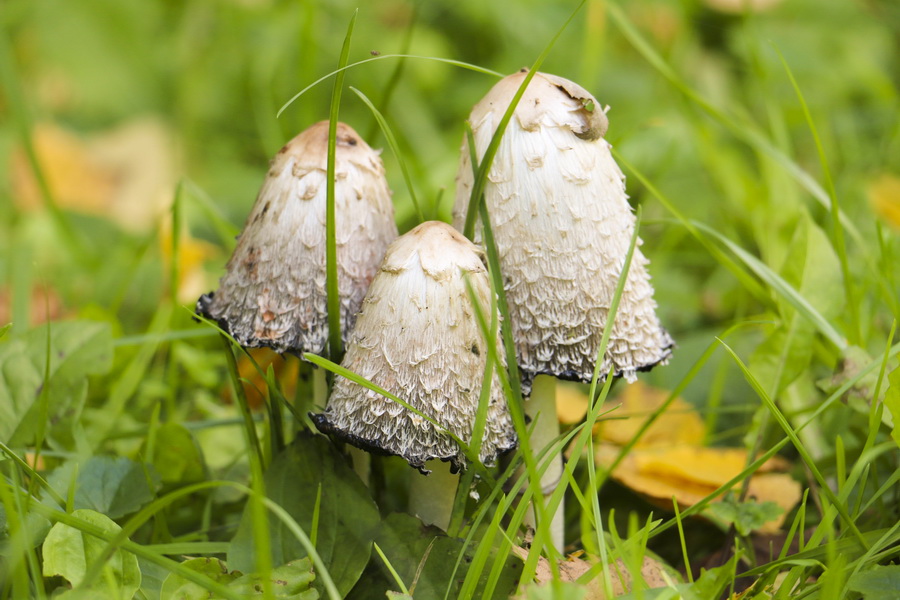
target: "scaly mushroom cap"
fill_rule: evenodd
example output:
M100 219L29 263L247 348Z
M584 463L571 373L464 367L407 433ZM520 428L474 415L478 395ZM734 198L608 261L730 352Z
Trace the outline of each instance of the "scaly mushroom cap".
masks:
M341 365L396 395L467 443L471 440L488 352L463 280L466 275L483 310L490 311L492 292L479 249L447 224L433 221L424 223L397 239L388 249L383 263L369 289ZM435 458L450 462L453 471L465 468L465 455L453 439L416 414L399 404L342 377L337 377L325 413L312 417L322 432L335 434L356 446L372 452L401 456L425 474L424 462ZM485 465L517 445L516 437L495 366L480 459ZM498 368L506 368L502 352L498 352L502 364ZM502 348L499 336L491 342Z
M197 313L215 320L244 347L268 346L279 352L323 352L328 336L326 278L326 180L328 121L321 121L302 132L280 150L273 161L217 291L200 297ZM367 289L390 242L398 236L390 193L379 153L370 148L350 126L338 122L335 161L335 222L342 335L346 341Z
M510 317L526 394L536 374L549 374L565 379L590 381L608 314L636 222L625 192L624 176L611 156L609 144L603 138L608 122L599 104L586 90L567 80L538 72L530 83L506 129L489 174L484 194L498 250L511 313ZM648 260L636 249L600 372L633 379L636 373L668 360L674 343L656 318L653 291L646 268ZM479 161L527 71L522 71L502 79L473 110L470 116ZM463 140L453 223L462 229L474 180L467 140Z

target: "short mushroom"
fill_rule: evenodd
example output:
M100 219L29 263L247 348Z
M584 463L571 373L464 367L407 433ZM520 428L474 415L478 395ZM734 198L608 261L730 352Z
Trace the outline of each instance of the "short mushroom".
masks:
M577 84L553 75L535 73L505 130L483 193L498 251L525 394L532 395L525 409L530 414L543 413L535 431L548 441L557 436L553 380L537 377L543 374L570 380L591 381L604 328L636 222L625 191L624 176L612 157L609 143L603 138L609 122L596 99ZM600 359L601 379L610 374L634 381L636 373L668 360L674 342L658 321L645 257L636 249L605 354ZM505 111L528 72L523 70L499 81L473 109L469 121L473 130L477 156L480 161ZM474 181L468 143L464 140L457 179L454 224L462 230ZM559 466L544 476L552 480L561 472ZM554 543L560 545L562 534L559 530Z
M301 133L280 149L271 166L216 292L200 297L196 313L215 320L244 347L269 347L280 353L323 353L328 337L326 281L326 174L329 121L318 122ZM398 236L391 197L379 153L368 146L350 126L338 122L335 161L335 222L342 337L346 340L361 305L362 300L389 243Z
M467 444L471 442L488 354L487 343L500 345L500 339L484 340L465 283L467 277L477 301L487 310L491 303L492 293L480 249L447 224L431 220L416 227L391 244L367 294L341 365L402 399ZM317 428L373 453L399 456L426 475L435 460L449 462L452 473L467 467L464 452L452 437L402 405L345 378L337 376L324 414L312 415ZM497 456L516 447L517 440L496 369L493 374L479 458L484 464L492 464ZM446 528L449 512L418 515L425 520Z

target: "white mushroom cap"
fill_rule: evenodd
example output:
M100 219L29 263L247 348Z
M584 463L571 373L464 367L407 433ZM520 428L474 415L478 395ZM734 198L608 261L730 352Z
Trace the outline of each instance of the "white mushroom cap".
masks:
M598 102L585 89L557 76L535 73L505 131L485 186L485 197L498 249L525 393L529 391L534 375L548 374L567 379L590 381L609 309L634 230L635 218L625 193L624 176L612 158L608 142L603 138L608 122ZM636 373L668 360L674 343L657 318L645 257L636 249L600 372L634 379ZM524 70L500 80L470 114L478 158L482 158L500 120L528 71ZM453 212L455 225L462 229L474 180L468 145L464 139L457 181L457 194Z
M328 121L319 122L299 134L280 150L273 161L217 291L199 298L197 312L216 321L242 345L249 347L267 346L279 351L322 353L328 338L326 278L326 181ZM367 289L390 242L397 237L393 206L381 159L350 126L338 122L335 161L335 221L342 336L346 341Z
M479 249L446 223L425 222L396 240L388 249L379 272L373 279L341 365L401 398L467 443L471 440L488 352L464 282L467 275L479 304L488 312L493 295ZM335 434L356 446L377 453L399 455L425 474L424 463L431 459L449 460L454 471L465 467L465 456L455 441L418 415L399 404L342 377L337 377L325 413L313 417L321 431ZM485 465L517 445L516 437L496 369L506 367L504 362L495 366L480 459ZM499 336L490 342L502 348Z

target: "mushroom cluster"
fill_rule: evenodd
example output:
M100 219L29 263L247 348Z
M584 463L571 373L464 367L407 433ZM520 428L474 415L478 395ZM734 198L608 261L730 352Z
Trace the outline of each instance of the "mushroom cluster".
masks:
M480 250L446 223L431 221L419 225L392 243L370 287L349 340L342 366L401 398L468 445L472 436L487 359L487 344L501 345L499 339L484 340L466 287L467 278L477 302L488 311L492 293ZM427 474L426 461L437 459L450 462L453 473L466 467L464 452L451 436L400 404L347 379L337 377L325 413L312 416L319 430L336 435L353 445L375 453L401 456L412 466ZM492 379L485 429L478 458L485 464L492 464L497 456L516 447L516 437L496 370Z
M278 352L323 353L328 337L326 278L326 173L329 122L324 120L309 127L286 144L276 155L216 292L202 296L197 303L197 313L214 320L244 347L270 347ZM397 237L393 206L381 158L350 126L338 122L335 161L335 222L342 337L346 340L366 292L389 243Z

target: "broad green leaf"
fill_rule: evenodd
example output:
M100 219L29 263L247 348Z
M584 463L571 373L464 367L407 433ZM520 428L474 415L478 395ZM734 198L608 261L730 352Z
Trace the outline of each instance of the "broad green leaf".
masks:
M780 274L785 281L794 287L812 308L824 319L831 319L838 315L843 304L843 297L833 291L842 289L839 262L827 237L805 214L799 224L788 251ZM810 366L816 329L810 321L799 314L792 304L783 298L776 297L781 320L777 327L757 349L750 361L751 370L772 396L776 396Z
M861 593L864 600L896 600L900 587L900 565L892 565L882 566L876 565L871 569L855 573L850 579L848 586L850 590Z
M50 528L50 522L45 518L33 512L29 512L25 515L24 524L20 518L19 527L24 526L28 531L27 539L31 540L31 547L36 547L44 540ZM0 556L7 554L8 549L9 527L9 523L5 506L0 502Z
M443 598L449 585L451 598L457 597L467 572L468 566L477 549L475 544L469 545L454 574L458 558L463 549L463 540L449 537L437 528L423 525L417 518L402 513L393 513L384 520L376 541L391 564L416 598ZM522 571L523 563L514 556L508 556L494 592L495 597L507 598L514 590ZM478 584L475 597L480 597L489 574L487 569ZM387 578L392 579L383 562L378 562Z
M106 323L75 321L50 324L50 350L49 387L47 395L48 411L47 415L53 427L50 431L51 437L67 438L67 429L78 419L86 396L88 375L103 374L110 370L112 362L112 346L110 328ZM27 445L32 442L39 425L39 400L44 382L47 352L47 324L12 339L0 348L0 440L11 445Z
M77 465L77 479L75 483L74 507L80 509L91 509L115 519L137 511L145 504L154 499L154 493L144 465L123 457L115 458L104 456L95 456L80 465L74 461L70 461L54 471L48 478L49 483L61 496L66 497ZM149 475L151 480L159 478L151 471Z
M10 323L0 327L0 339L2 339L6 334L8 332L12 325L11 323Z
M369 560L373 539L379 523L378 511L365 486L334 446L325 437L306 434L297 436L295 442L273 460L264 477L267 496L285 509L308 535L316 537L316 548L340 593L344 595L352 589ZM259 543L254 534L249 504L245 509L239 527L228 552L228 565L244 572L255 571L255 546ZM280 522L270 516L270 541L273 564L283 564L307 555L304 547ZM317 531L312 530L318 494L321 488Z
M105 541L62 523L57 523L52 527L43 544L43 573L45 577L61 576L76 588L83 580L88 565L99 559L107 545ZM140 587L141 575L136 557L132 554L119 549L104 563L103 575L90 590L94 595L85 594L87 590L81 590L73 597L114 598L131 598ZM91 510L82 509L72 512L73 516L112 534L122 530L117 524L104 515Z
M310 560L306 558L272 569L268 577L272 587L272 598L280 600L318 600L319 594L311 586L315 578ZM229 571L225 562L215 558L195 558L184 561L183 566L202 574L218 583L225 584L236 592L248 598L263 597L263 578L255 574L242 575L239 571ZM194 583L173 572L164 581L160 594L161 600L202 600L219 598L205 588Z
M281 566L272 570L268 576L269 581L271 582L274 598L288 600L316 600L320 597L318 591L311 587L315 578L311 561L308 557ZM261 575L254 574L240 576L229 585L237 591L250 597L261 597L263 588Z
M146 453L147 447L146 441L142 447L145 458L152 463L164 484L185 484L197 482L203 480L205 476L205 463L199 446L190 431L178 423L164 423L156 429L152 457Z
M888 375L889 386L886 392L884 401L885 407L890 413L893 420L892 436L896 443L900 446L900 365Z
M752 501L739 502L729 496L722 501L713 503L707 506L706 511L721 520L727 525L733 524L740 535L747 536L753 531L763 526L766 522L776 519L785 511L774 502L770 501L759 503Z
M194 600L214 598L210 591L203 587L186 579L177 573L172 573L164 580L159 597L166 600ZM182 563L185 567L202 574L218 583L229 584L239 577L240 573L229 573L225 562L215 558L193 558Z

